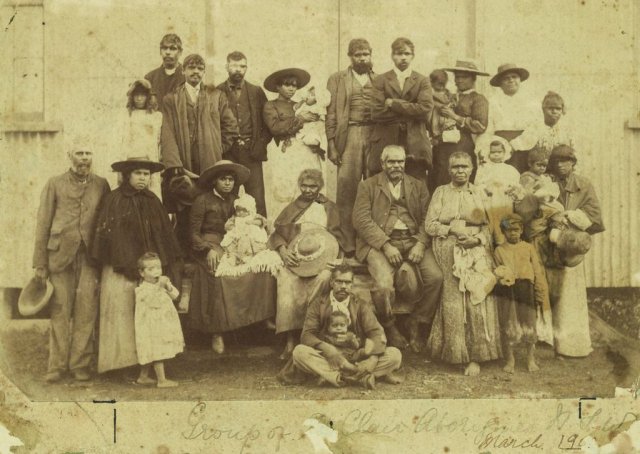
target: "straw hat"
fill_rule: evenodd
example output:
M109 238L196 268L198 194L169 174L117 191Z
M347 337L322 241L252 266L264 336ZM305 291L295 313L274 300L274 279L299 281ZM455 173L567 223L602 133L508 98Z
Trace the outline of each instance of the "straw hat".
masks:
M506 73L511 72L515 72L520 76L520 80L524 81L528 79L530 74L525 68L518 67L518 66L512 63L507 63L499 66L496 74L490 79L490 83L492 86L499 87L501 82L502 76Z
M288 250L293 253L299 262L298 266L289 268L291 272L302 277L308 277L317 275L325 268L328 262L335 260L339 252L339 245L335 237L324 228L318 227L305 230L298 234L288 245Z
M475 62L468 60L457 60L455 67L443 68L445 71L454 72L459 72L470 73L482 76L489 76L490 74L479 70Z
M24 316L30 316L35 314L47 305L53 293L53 286L47 278L44 286L41 281L33 277L23 289L19 296L18 305L19 313Z
M212 180L214 180L218 175L226 173L233 173L235 176L235 185L237 186L246 182L250 175L250 170L246 167L240 164L235 163L229 160L220 160L213 165L202 171L197 183L200 186L204 188L209 188Z
M158 172L164 170L165 168L163 164L159 162L153 161L146 156L139 157L130 157L123 161L114 162L111 166L114 171L121 172L125 172L138 169L148 169L152 173Z

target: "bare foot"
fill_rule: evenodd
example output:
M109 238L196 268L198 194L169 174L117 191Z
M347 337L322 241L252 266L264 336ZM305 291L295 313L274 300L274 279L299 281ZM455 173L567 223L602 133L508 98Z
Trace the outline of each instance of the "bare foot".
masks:
M136 381L137 384L142 385L152 385L156 383L156 381L150 377L149 376L145 376L143 377L139 377Z
M388 329L385 329L386 334L388 339L388 345L395 347L401 350L406 349L409 345L406 339L399 331L395 325L391 325Z
M166 380L157 382L157 387L160 388L169 388L176 387L179 385L178 382L171 380L166 379Z
M527 364L527 370L530 372L534 372L539 370L539 366L536 364L535 360L529 360Z
M514 373L515 366L515 362L513 361L507 361L506 365L503 367L503 371L507 373L512 374Z
M479 364L474 362L470 362L466 368L465 367L464 374L466 376L478 376L480 373L480 368Z
M379 380L389 384L393 384L396 385L402 383L403 380L398 376L393 373L390 373L379 378Z
M287 360L291 357L294 347L295 346L287 344L285 348L279 357L279 359L283 360Z

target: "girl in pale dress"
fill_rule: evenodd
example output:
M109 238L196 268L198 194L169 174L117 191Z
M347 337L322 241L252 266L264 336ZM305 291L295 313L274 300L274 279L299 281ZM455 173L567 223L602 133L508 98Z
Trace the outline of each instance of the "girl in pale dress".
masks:
M319 121L320 117L317 113L304 109L295 110L296 103L291 99L295 94L297 90L307 85L310 79L309 73L301 69L290 68L277 71L269 76L265 81L264 85L267 90L279 94L278 98L267 102L264 107L263 114L264 123L269 128L274 140L268 145L268 160L265 166L265 187L270 188L266 195L267 212L271 215L276 215L298 196L297 177L303 169L317 169L322 171L322 162L318 147L310 146L296 136L306 123Z
M169 278L162 275L162 266L159 256L154 253L145 253L138 261L138 268L142 281L135 291L135 337L138 360L141 365L141 372L137 384L151 384L156 383L149 375L152 364L157 378L157 388L176 387L178 383L166 378L163 360L172 358L183 351L184 341L179 318L172 300L178 299L179 291L172 284Z
M158 106L150 84L145 78L132 83L127 93L127 112L122 115L119 122L117 122L118 130L115 135L116 139L115 150L119 153L118 160L122 160L135 156L147 156L153 161L160 162L160 136L162 121L162 114L157 110ZM160 174L152 174L149 189L162 201L160 185L161 181ZM120 173L113 173L109 180L112 188L121 184Z

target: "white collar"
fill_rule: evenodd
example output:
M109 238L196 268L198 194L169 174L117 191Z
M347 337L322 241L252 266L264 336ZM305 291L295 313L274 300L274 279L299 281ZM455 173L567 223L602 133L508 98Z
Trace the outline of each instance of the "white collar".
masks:
M164 67L163 66L164 72L165 74L169 76L174 74L177 70L178 66L177 64L173 69L168 69Z
M470 88L470 89L463 91L458 91L458 94L469 94L475 92L475 88Z
M197 103L199 93L201 86L199 83L198 86L194 87L189 84L190 83L185 83L185 86L188 93L193 103Z
M213 190L213 194L223 200L225 200L224 197L221 196L215 188Z
M398 68L394 66L393 70L397 76L398 80L404 80L410 76L412 71L411 67L409 66L406 70L402 71L398 69Z
M344 301L338 301L334 296L331 290L330 295L330 303L332 308L332 312L340 312L344 314L347 318L350 326L351 322L351 316L348 307L350 300L350 295Z

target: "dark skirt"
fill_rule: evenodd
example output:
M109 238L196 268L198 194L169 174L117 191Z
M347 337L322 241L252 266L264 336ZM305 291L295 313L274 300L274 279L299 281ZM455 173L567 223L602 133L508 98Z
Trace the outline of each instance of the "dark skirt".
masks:
M276 301L276 280L268 273L251 273L236 277L214 277L203 263L196 263L189 306L189 324L190 328L198 331L210 333L220 333L230 331L275 317Z

